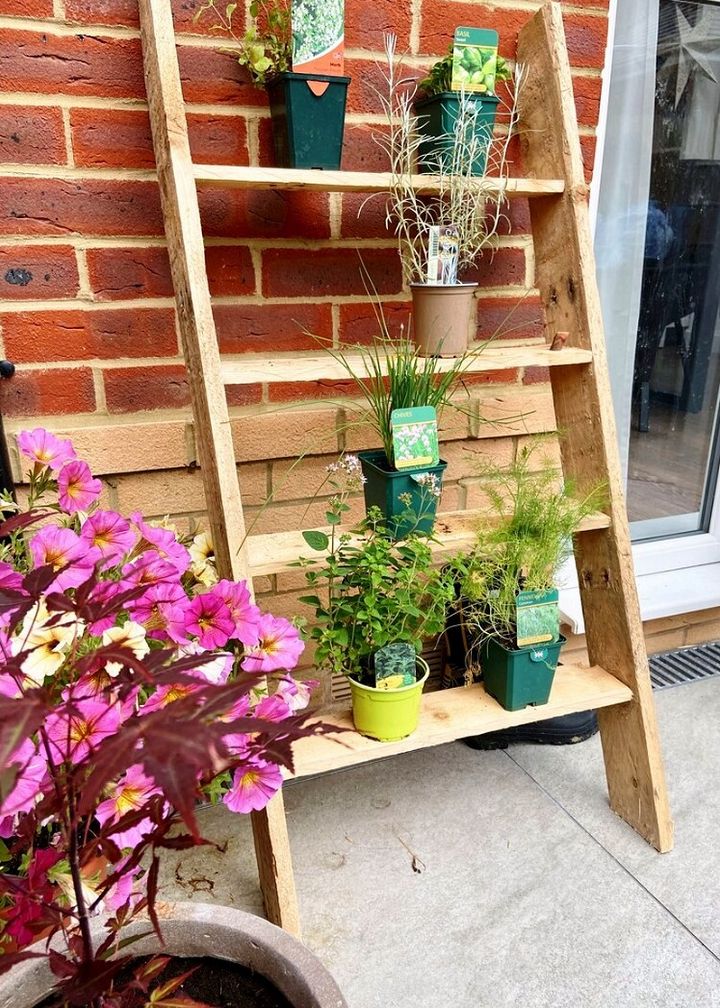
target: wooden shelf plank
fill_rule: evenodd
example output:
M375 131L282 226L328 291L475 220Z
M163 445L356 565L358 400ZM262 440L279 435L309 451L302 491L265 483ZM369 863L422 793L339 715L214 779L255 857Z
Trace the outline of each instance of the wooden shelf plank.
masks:
M222 374L225 385L239 385L260 383L305 382L321 380L347 380L349 376L347 368L329 353L290 352L271 355L247 354L232 358L224 356L222 360ZM547 346L514 346L505 347L497 346L479 350L463 366L463 373L473 374L525 367L549 367L587 364L592 361L592 353L587 349L571 347L552 352ZM361 353L349 351L344 355L356 376L362 378L369 376ZM437 372L447 372L457 363L456 358L442 358L437 360Z
M194 164L193 171L196 184L206 186L261 189L265 188L333 192L382 192L390 189L391 173L381 173L296 169L250 167ZM512 179L498 180L479 178L477 183L483 186L489 194L502 190L507 197L529 197L560 194L564 193L564 182L560 179ZM420 174L412 176L413 187L420 193L438 192L440 186L437 176Z
M300 557L310 560L309 568L319 566L327 554L310 549L299 530L250 536L247 541L250 570L253 577L298 571L297 562ZM441 560L463 549L471 548L476 538L476 527L481 514L476 509L440 514L437 519L435 533L440 541L432 546L436 560ZM578 531L585 532L608 528L609 518L600 512L585 519ZM331 530L329 526L321 530L329 534Z
M480 734L575 712L626 703L632 700L632 690L597 665L589 668L564 664L557 668L549 703L541 707L530 707L514 712L506 711L486 693L481 684L429 693L423 696L419 727L413 735L397 742L381 743L357 734L353 729L352 716L349 707L335 708L317 712L317 718L347 731L335 735L303 739L294 744L295 778L349 767L373 760L450 742L467 736Z

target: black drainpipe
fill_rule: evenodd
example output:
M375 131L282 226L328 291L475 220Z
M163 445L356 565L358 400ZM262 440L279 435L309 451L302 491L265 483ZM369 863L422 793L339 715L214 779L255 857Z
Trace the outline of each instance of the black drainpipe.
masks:
M14 493L14 484L12 478L7 446L2 420L2 416L0 413L0 491L7 491ZM15 366L12 362L5 360L0 360L0 378L5 379L11 378L15 372Z

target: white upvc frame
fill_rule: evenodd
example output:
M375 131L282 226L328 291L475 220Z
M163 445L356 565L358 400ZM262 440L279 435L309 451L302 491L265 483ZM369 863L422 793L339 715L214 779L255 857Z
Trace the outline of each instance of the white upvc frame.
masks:
M696 611L720 606L720 480L716 490L708 532L633 543L633 554L642 618L646 620ZM601 173L607 132L608 102L612 51L615 39L618 0L610 0L608 15L608 39L599 113L595 162L589 200L591 230L594 234L597 215ZM571 559L561 574L560 583L566 586L561 591L561 608L574 633L582 633L584 628L575 568Z

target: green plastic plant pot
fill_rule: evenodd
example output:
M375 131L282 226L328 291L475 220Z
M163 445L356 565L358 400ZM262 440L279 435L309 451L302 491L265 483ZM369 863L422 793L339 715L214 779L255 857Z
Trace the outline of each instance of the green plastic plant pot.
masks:
M495 639L489 638L481 645L480 656L484 685L487 693L497 700L504 709L511 711L520 710L530 705L535 706L546 704L549 699L560 650L566 640L561 634L557 641L545 644L534 645L512 650L506 648Z
M267 85L270 106L275 156L278 167L313 169L339 169L341 162L347 89L351 78L325 75L284 72L271 79ZM308 86L308 81L327 82L328 86L320 96L315 95Z
M449 170L452 158L453 136L458 115L459 97L458 92L444 92L419 101L415 105L419 132L423 138L418 148L418 167L421 172L436 172L439 162L445 170ZM475 132L479 139L478 152L472 164L472 174L482 176L485 171L488 147L493 131L499 98L493 95L467 94L479 108L475 124Z
M417 656L416 660L418 669L423 674L413 684L392 690L383 690L357 682L351 676L347 677L351 688L353 719L356 730L363 735L384 742L396 741L407 737L416 730L419 718L422 691L429 675L429 667L423 657Z
M357 453L365 477L364 492L366 509L377 506L384 516L389 533L398 540L414 532L428 535L433 529L439 498L428 491L415 477L428 473L434 475L440 484L447 464L443 459L435 466L398 470L390 469L384 450L370 450ZM400 498L406 495L410 496L410 506Z

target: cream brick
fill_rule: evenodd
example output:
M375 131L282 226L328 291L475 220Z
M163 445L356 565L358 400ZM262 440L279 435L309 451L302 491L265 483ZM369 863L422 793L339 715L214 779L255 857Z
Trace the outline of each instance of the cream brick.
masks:
M477 413L472 424L472 436L478 438L508 436L514 434L531 434L556 430L556 425L552 397L549 393L520 389L515 391L493 395L478 396L476 403Z
M237 461L251 461L333 453L338 452L338 436L336 425L338 411L334 409L314 411L275 411L271 413L260 413L234 418L231 422Z
M322 500L306 502L283 504L271 504L261 510L250 509L246 517L248 524L254 534L316 528L327 524L325 517L327 502ZM351 502L351 509L346 518L346 524L353 524L361 520L364 515L364 502L359 498Z
M477 476L487 464L510 465L514 452L514 447L511 439L496 439L492 441L479 441L475 439L448 443L442 446L441 455L448 463L446 478L456 480Z
M272 498L276 501L295 500L320 496L327 497L335 493L328 479L327 466L338 459L338 453L331 455L279 461L273 462L271 469Z

